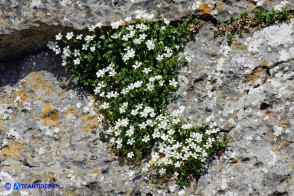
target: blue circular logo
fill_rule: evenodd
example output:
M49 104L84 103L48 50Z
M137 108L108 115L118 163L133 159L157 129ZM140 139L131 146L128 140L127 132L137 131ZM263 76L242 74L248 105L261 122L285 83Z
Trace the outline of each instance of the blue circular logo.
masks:
M21 188L21 184L19 182L15 182L17 183L14 183L14 189L16 190L20 190Z
M10 190L11 188L11 183L8 182L4 184L5 191L6 190Z

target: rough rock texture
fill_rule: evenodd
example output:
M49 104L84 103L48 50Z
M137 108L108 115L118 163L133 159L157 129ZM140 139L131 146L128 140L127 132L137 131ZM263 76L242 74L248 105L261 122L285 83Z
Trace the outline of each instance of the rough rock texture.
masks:
M294 195L293 178L294 96L294 20L289 24L276 24L234 41L230 47L225 41L213 37L214 26L210 23L206 23L192 41L188 43L183 54L193 56L187 67L182 68L180 76L181 86L177 93L178 99L170 104L170 110L177 105L186 105L185 117L190 118L199 123L215 122L231 136L229 146L224 154L212 161L198 181L193 182L191 187L185 190L185 195ZM91 101L91 93L70 81L70 75L66 74L60 64L59 58L45 51L35 54L27 55L23 60L0 63L0 195L14 194L18 191L4 191L3 186L6 182L37 183L55 183L59 185L58 189L46 190L28 189L19 191L21 195L148 195L177 195L182 192L172 182L162 187L148 184L138 168L120 165L118 160L107 148L107 144L102 142L99 137L99 124L97 120L98 112ZM99 21L108 22L123 18L130 15L138 9L156 10L156 4L161 2L164 16L170 18L178 19L187 15L188 7L193 1L127 1L69 1L36 0L30 1L0 0L0 56L0 61L7 61L44 48L47 41L51 39L56 32L84 28ZM218 12L214 17L220 20L229 18L229 11L239 13L245 8L255 9L254 3L247 1L204 1ZM276 1L265 1L264 5L270 8L275 5ZM289 1L288 8L293 9L293 2Z
M197 184L196 195L294 195L293 179L294 137L294 85L294 20L289 24L278 24L254 33L251 37L239 39L229 46L224 42L217 42L212 39L212 31L214 27L207 26L200 30L194 41L187 45L185 53L195 56L188 68L193 73L187 73L184 68L180 78L186 79L179 91L179 100L171 105L183 105L187 107L185 116L193 118L197 122L216 122L224 130L228 131L231 138L229 146L223 156L213 162L205 175L201 176Z
M157 9L157 4L161 3L162 17L174 20L178 20L188 15L194 2L190 0L168 0L164 1L158 0L151 1L141 0L85 0L81 1L67 0L28 0L24 1L12 0L0 0L0 36L0 53L0 61L6 61L22 57L30 52L35 52L46 47L47 42L52 39L57 32L63 32L70 29L64 27L70 27L81 30L102 21L105 25L109 25L110 22L119 20L133 15L136 10L147 10L155 14ZM214 17L207 15L212 14L219 20L228 20L231 13L241 13L246 9L250 12L256 8L256 3L253 1L230 1L204 0L200 10L193 14L202 15L206 20L210 20ZM271 8L278 3L274 1L264 1L263 7ZM288 9L294 9L294 2L289 0Z

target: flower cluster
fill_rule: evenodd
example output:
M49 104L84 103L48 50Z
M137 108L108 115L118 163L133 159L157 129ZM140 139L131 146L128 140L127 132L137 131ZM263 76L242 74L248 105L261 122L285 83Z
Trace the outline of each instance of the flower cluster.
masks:
M274 5L274 10L278 11L282 11L284 8L285 10L285 8L289 2L285 0L283 1L279 4L275 6Z
M57 42L51 42L47 45L57 54L62 54L63 64L79 81L92 86L101 115L97 120L102 122L114 151L119 155L124 157L130 161L138 162L152 153L152 157L149 165L158 168L159 173L169 175L182 170L188 170L182 174L178 174L180 180L193 171L194 167L199 169L207 156L221 144L217 137L218 129L211 129L205 126L197 126L182 119L181 115L184 110L184 106L172 112L167 112L167 105L170 100L170 94L178 88L177 73L178 67L186 61L184 57L178 55L179 50L185 43L190 33L188 21L173 26L168 19L153 21L154 15L143 11L137 11L136 16L127 18L110 24L113 29L103 31L99 28L104 24L100 23L89 27L90 35L74 35L71 31L65 35L59 34L55 37ZM190 167L190 162L198 163Z

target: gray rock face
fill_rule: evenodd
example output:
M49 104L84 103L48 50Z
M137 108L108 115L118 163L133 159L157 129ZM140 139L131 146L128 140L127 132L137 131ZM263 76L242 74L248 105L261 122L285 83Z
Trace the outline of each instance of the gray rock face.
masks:
M46 48L46 43L52 39L59 32L63 32L75 29L82 30L99 22L103 22L107 26L111 22L119 20L134 15L135 10L144 10L156 14L157 10L157 5L161 3L161 16L173 20L178 20L190 14L192 5L197 1L185 0L166 1L156 0L152 1L140 0L85 0L81 1L67 0L28 0L24 1L10 0L0 0L0 36L0 61L6 61L20 58L31 52L36 52ZM244 1L230 1L207 0L198 2L203 2L200 6L197 12L193 13L198 16L202 16L208 20L207 14L212 14L218 20L228 20L230 17L230 13L234 13L239 14L246 9L250 12L257 7L257 3ZM263 7L272 8L278 3L274 1L263 1ZM287 9L294 9L294 1L289 1L287 5Z
M293 86L294 72L294 20L289 24L280 24L268 27L256 33L251 37L239 39L230 46L223 42L219 43L211 39L209 31L213 28L208 26L203 28L196 37L196 41L191 42L187 45L185 53L194 56L188 68L191 72L182 72L189 80L189 85L183 85L179 90L179 100L171 105L183 105L187 107L185 117L192 117L197 122L215 122L224 130L228 130L231 138L228 149L220 159L215 160L205 174L198 181L196 195L293 195L293 148L294 90Z
M97 120L99 114L91 100L91 93L70 81L70 77L60 65L59 58L46 51L25 55L44 48L46 44L58 32L86 29L89 25L102 21L106 25L111 21L118 20L131 15L137 8L156 12L156 4L161 3L164 17L177 20L186 16L193 1L110 1L32 0L28 1L0 0L0 62L27 56L19 61L12 61L0 64L0 187L7 182L36 183L55 183L59 185L59 189L23 189L18 192L22 195L151 195L294 195L293 172L294 89L293 85L294 75L294 20L289 24L276 24L234 41L230 47L225 41L214 38L213 31L215 27L210 23L205 23L193 40L188 43L182 55L190 56L191 63L182 68L179 78L181 85L176 94L177 99L169 105L170 110L182 104L186 107L184 116L198 122L207 124L214 122L231 136L229 146L222 156L215 158L206 169L205 173L187 189L181 190L172 183L162 186L150 185L137 167L119 165L119 158L113 155L99 137L100 125ZM219 20L228 19L230 12L241 13L245 7L252 11L256 6L253 2L241 1L228 1L226 2L212 1L203 1L212 8L209 12L214 13L214 17ZM0 188L0 195L17 194L15 190L6 191ZM273 1L265 1L264 6L271 8L277 4ZM289 1L288 8L293 10L293 2Z

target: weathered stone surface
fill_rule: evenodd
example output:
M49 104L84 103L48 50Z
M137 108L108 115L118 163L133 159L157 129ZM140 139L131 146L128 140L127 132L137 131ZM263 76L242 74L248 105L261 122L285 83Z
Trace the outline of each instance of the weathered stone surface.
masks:
M81 30L99 22L103 22L107 26L111 22L123 19L134 14L135 10L144 10L156 14L157 4L161 4L162 16L171 20L178 20L190 14L191 8L195 1L185 0L167 1L153 0L155 1L137 0L87 0L83 1L63 0L59 1L51 0L29 0L25 1L7 0L0 0L0 36L0 61L6 61L16 59L22 57L30 52L35 52L45 48L48 41L52 39L57 32L63 32L70 29L65 27L70 27ZM249 13L257 7L256 3L247 1L231 1L205 0L201 5L198 11L193 13L198 16L202 15L207 19L212 17L207 17L210 13L218 20L228 20L231 13L240 13L247 9ZM272 8L278 3L274 1L265 1L262 7ZM288 1L287 9L294 9L294 2Z
M120 165L118 160L107 148L107 144L102 142L99 137L100 124L96 121L98 113L91 101L91 93L69 81L70 75L65 73L59 62L59 58L46 51L27 56L22 60L0 64L0 195L12 193L2 189L5 182L38 183L57 183L61 187L50 190L21 190L20 195L144 195L153 193L153 195L178 195L182 193L189 195L294 195L293 179L294 97L293 76L294 52L294 20L289 24L276 24L243 38L239 38L229 47L225 41L213 37L214 25L206 23L192 41L188 43L183 53L193 57L187 67L183 68L179 77L182 85L176 94L178 99L170 104L170 110L177 105L184 105L186 109L184 116L200 123L214 122L231 136L229 146L224 154L214 160L197 182L193 182L191 187L182 191L172 182L161 187L149 184L143 177L139 168ZM138 9L156 10L156 4L161 2L165 17L178 20L189 12L187 8L193 1L106 1L92 1L74 2L69 0L57 1L30 1L0 0L0 42L0 61L18 58L29 52L38 51L58 32L84 28L99 21L106 23L129 16ZM239 13L245 8L252 9L256 7L252 1L203 1L219 12L214 18L228 20L229 11ZM271 8L277 3L273 1L265 1L265 6ZM288 8L293 9L293 2L289 1Z
M197 184L196 195L293 195L293 148L294 90L293 86L294 74L294 20L289 24L279 24L271 26L254 33L252 37L239 39L229 46L224 42L217 42L211 38L213 26L207 26L201 29L195 40L187 45L185 53L194 56L188 68L192 71L181 73L189 79L189 83L182 86L179 90L179 100L171 105L171 109L175 105L186 105L186 118L191 117L197 122L216 122L223 130L228 131L231 138L229 146L227 150L220 159L215 160L205 175L201 176Z

